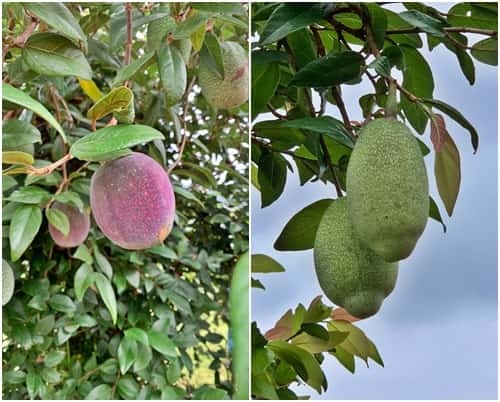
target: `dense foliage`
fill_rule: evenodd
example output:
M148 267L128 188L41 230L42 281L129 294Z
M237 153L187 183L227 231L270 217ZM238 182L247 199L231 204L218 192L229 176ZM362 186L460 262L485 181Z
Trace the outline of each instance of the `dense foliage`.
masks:
M233 269L239 257L248 250L248 175L247 103L230 110L215 110L207 104L197 84L198 60L205 57L220 74L221 43L231 40L246 48L248 9L240 4L130 3L4 3L2 27L3 49L3 256L15 273L15 295L3 308L3 399L225 399L233 395L232 354L242 353L241 328L248 328L248 312L240 309L230 329L229 293ZM163 244L143 251L126 251L106 239L92 220L89 237L78 248L64 249L55 245L48 231L48 222L63 231L68 229L68 221L64 214L51 213L46 207L56 200L88 212L90 178L103 161L128 153L130 149L149 154L169 172L176 196L176 216L173 230ZM239 331L238 347L232 348L231 334Z
M424 44L431 50L443 45L457 57L457 66L449 66L450 74L461 71L471 85L475 83L476 62L497 66L497 3L458 3L445 12L421 3L318 3L298 4L254 3L252 7L252 104L252 184L261 194L261 207L265 208L281 197L288 178L297 175L302 187L318 180L328 185L338 198L346 195L346 173L349 160L361 128L378 117L396 116L415 132L422 135L429 126L433 148L432 152L416 135L423 155L435 157L434 171L439 196L446 211L451 216L459 193L460 181L460 154L452 137L463 133L449 133L445 125L450 119L456 121L470 137L473 151L479 146L479 135L466 117L467 113L433 97L435 85L432 70L421 51ZM262 335L254 323L252 343L252 366L260 369L252 371L252 396L259 399L294 399L298 397L290 388L293 384L304 382L320 393L327 388L326 376L319 367L326 355L333 355L348 369L354 373L354 356L382 362L374 346L359 329L348 322L355 320L343 310L326 307L317 298L307 310L301 305L283 315L274 328ZM284 227L273 247L279 251L295 251L313 249L317 229L324 212L332 204L333 198L319 200L297 212ZM351 120L352 111L345 108L342 88L346 85L357 85L365 81L374 89L358 98L364 122ZM259 254L252 257L252 273L282 272L285 268L269 256ZM444 225L434 193L430 200L429 216ZM340 119L325 114L328 104L338 109ZM264 289L264 284L253 278L253 287Z

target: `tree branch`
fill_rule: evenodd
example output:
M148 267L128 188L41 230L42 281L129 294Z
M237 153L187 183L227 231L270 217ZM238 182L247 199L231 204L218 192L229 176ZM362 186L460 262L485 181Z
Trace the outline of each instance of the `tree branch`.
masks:
M470 27L444 27L443 30L444 32L473 33L480 34L490 36L496 36L498 31L493 30L476 28ZM385 35L401 34L422 33L426 33L422 29L414 27L410 28L404 28L387 30Z
M337 106L341 114L344 124L352 139L355 140L355 138L353 134L353 128L350 121L345 105L338 89L339 88L334 86L331 90Z
M128 65L130 63L132 46L132 4L128 2L128 3L125 4L126 18L127 40L125 47L124 65Z
M330 171L332 176L332 180L335 187L337 193L337 197L343 197L343 193L340 185L338 179L335 169L331 161L331 158L325 141L323 135L320 135L320 144L324 155L324 159L326 164Z
M28 173L29 175L40 176L44 176L49 174L57 168L73 158L73 156L72 155L68 153L62 158L55 162L50 165L40 168L36 168L32 166L28 167Z

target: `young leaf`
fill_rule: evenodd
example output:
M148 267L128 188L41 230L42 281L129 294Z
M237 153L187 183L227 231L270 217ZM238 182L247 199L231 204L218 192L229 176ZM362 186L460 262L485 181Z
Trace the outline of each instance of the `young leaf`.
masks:
M164 139L163 134L157 130L151 127L143 125L119 125L115 126L111 126L100 129L81 138L72 145L69 152L78 159L89 161L97 161L107 159L111 153L120 152L124 151L128 153L128 148L151 141L155 139Z
M6 83L2 83L2 99L21 106L32 111L41 117L45 120L57 130L62 137L65 143L67 143L67 140L64 131L60 125L54 117L43 105L26 94L22 91Z
M19 164L21 165L30 166L34 163L34 159L32 155L25 152L17 151L2 151L2 164Z
M285 226L274 244L274 249L282 251L289 251L306 250L313 247L316 234L317 228L325 211L332 203L333 199L324 199L315 202L305 207L292 217Z
M18 260L26 250L33 240L40 228L42 221L42 215L41 210L38 206L32 205L18 205L12 215L9 232L9 240L11 252L11 261L14 262Z
M133 93L129 88L122 86L113 89L107 94L99 99L87 112L87 117L91 120L99 120L109 114L117 112L128 112L131 108L134 115L133 100ZM126 121L129 123L132 121Z
M103 274L96 272L94 275L94 280L101 297L110 313L112 320L113 324L116 324L117 318L117 306L116 297L113 289L109 281Z
M439 194L445 205L447 213L451 218L457 198L460 186L461 178L460 159L459 152L452 138L446 130L440 134L445 138L440 151L436 152L434 169L435 171L436 182Z
M282 265L269 256L262 254L253 254L251 259L252 263L252 270L251 268L252 273L267 273L282 272L286 272Z

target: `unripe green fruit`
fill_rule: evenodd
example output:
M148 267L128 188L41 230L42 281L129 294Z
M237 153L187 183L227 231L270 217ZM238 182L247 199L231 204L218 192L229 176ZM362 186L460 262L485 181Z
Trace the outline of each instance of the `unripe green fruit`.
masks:
M67 204L55 202L51 207L51 209L59 210L65 214L69 220L70 226L69 234L65 235L50 223L48 224L50 234L55 243L59 246L65 248L75 247L81 245L87 238L90 228L90 221L89 214L81 211L77 208Z
M2 260L2 304L3 306L7 304L13 296L15 283L15 278L12 269L8 263L4 260Z
M426 225L429 212L429 194L427 174L422 154L417 141L409 129L403 124L391 118L381 118L368 123L361 131L348 163L346 182L348 197L348 211L354 228L361 241L389 262L399 261L409 256L413 250Z
M242 104L248 100L248 60L246 51L237 43L233 42L221 43L223 58L224 71L225 73L223 81L202 61L200 62L198 79L204 96L209 104L216 109L228 109L236 107Z
M398 264L388 262L360 242L355 233L348 215L346 197L335 200L332 204L324 213L317 230L314 247L314 259L316 272L320 286L327 297L334 303L344 308L352 315L358 318L365 318L373 315L378 312L384 300L392 291L396 282L398 271Z

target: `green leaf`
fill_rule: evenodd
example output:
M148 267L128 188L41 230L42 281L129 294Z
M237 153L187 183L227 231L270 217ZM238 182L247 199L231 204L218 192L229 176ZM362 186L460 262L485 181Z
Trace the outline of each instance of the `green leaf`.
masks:
M60 364L63 360L65 356L65 352L63 351L51 351L45 356L44 361L44 365L47 367L55 367Z
M42 221L42 215L41 210L38 206L32 205L19 205L16 208L12 216L10 225L9 236L9 241L11 252L11 261L14 262L18 260L30 245L40 228Z
M150 330L148 333L149 342L152 348L153 348L168 358L172 358L176 357L176 347L174 343L167 335L163 333L158 331Z
M472 145L475 153L477 150L479 143L479 138L478 134L476 130L468 120L456 109L450 105L442 101L435 99L431 99L425 98L421 100L426 104L428 104L440 110L445 113L459 124L470 132Z
M391 64L389 58L385 56L381 56L377 58L368 66L368 68L372 68L380 75L384 77L390 77L391 73Z
M383 8L378 5L374 3L365 3L364 6L368 11L370 18L370 23L373 34L377 48L382 49L384 46L385 32L387 28L387 17L385 13Z
M434 82L432 72L426 60L416 49L402 45L401 49L403 54L404 65L403 74L403 87L416 96L423 98L428 98L432 97L434 86ZM401 106L408 120L418 133L424 133L427 124L428 118L419 105L412 101L408 100L406 96L401 96Z
M49 334L53 329L55 324L55 316L51 314L46 316L42 318L36 323L35 330L35 335L45 336Z
M265 333L265 339L270 340L287 340L299 332L303 323L304 318L306 311L304 307L300 303L294 312L290 309L277 321L274 327L269 330Z
M47 219L52 226L53 226L65 236L68 236L70 229L70 223L68 218L66 214L60 210L54 208L50 208L45 210Z
M92 265L93 263L93 259L88 248L85 244L81 244L74 253L73 258L75 258L87 263L87 264Z
M193 394L192 399L197 400L223 400L230 399L228 394L226 390L222 389L212 388L207 385L203 385L202 387L194 391Z
M300 377L309 385L319 393L320 393L325 380L323 371L321 369L318 362L312 354L301 348L283 341L277 340L268 343L267 348L271 350L281 359L292 365Z
M57 311L69 314L74 313L76 309L76 306L72 299L68 296L63 294L54 294L49 300L49 304L51 308Z
M133 93L129 88L122 86L113 89L107 94L99 99L87 112L87 117L91 120L99 120L108 114L115 113L115 117L117 117L118 121L124 123L132 123L135 115L133 101L134 98Z
M289 251L306 250L313 247L318 226L325 211L332 203L333 199L324 199L315 202L307 206L294 215L285 226L274 244L274 249L282 251Z
M2 151L2 164L18 164L27 166L31 166L34 162L33 156L29 153L18 151Z
M178 258L177 254L170 248L164 245L158 245L147 249L148 252L154 254L161 256L164 258L172 260L177 260Z
M118 70L117 74L112 83L112 86L115 86L131 78L140 71L146 68L154 62L155 51L150 51L140 58L131 62L131 63L125 66Z
M322 296L321 295L314 298L311 302L308 308L305 313L303 321L305 323L317 323L322 321L331 316L332 311L332 307L326 305L321 301Z
M349 334L348 332L333 331L331 332L326 331L324 328L316 324L308 324L311 325L316 325L316 328L321 328L326 334L327 340L322 339L316 336L313 336L307 332L303 332L293 338L292 339L292 344L301 348L313 354L326 352L331 350L341 343L346 339Z
M198 199L192 192L183 188L179 186L174 185L173 187L176 194L181 196L189 200L191 200L197 203L200 207L204 208L204 206L203 202Z
M330 87L344 83L359 77L364 60L358 53L350 51L339 52L333 53L313 61L305 66L296 73L289 84L290 86L305 87Z
M423 45L422 41L419 35L415 33L416 34L391 34L387 36L394 41L399 45L407 45L411 46L415 48L421 48ZM387 30L395 30L408 28L412 28L412 26L402 19L398 14L394 12L384 8L385 13L387 18Z
M229 301L231 326L233 342L232 357L232 367L234 392L231 399L245 400L249 400L249 359L250 343L249 334L250 330L249 317L249 294L250 292L248 279L250 274L249 269L250 262L248 252L239 258L232 275Z
M103 273L111 280L113 275L113 269L111 265L105 256L101 253L96 245L94 245L93 250L95 259L98 266Z
M153 356L151 348L141 343L138 343L138 352L137 357L134 363L134 367L133 368L135 372L142 370L147 367L152 359Z
M345 321L329 321L328 324L328 328L333 331L348 332L349 334L347 338L339 345L348 352L361 358L366 362L370 353L370 341L364 333L364 332L350 323Z
M50 76L76 76L88 80L92 80L92 70L82 51L66 38L60 35L51 32L33 33L28 39L23 49L23 60L30 69L40 74Z
M189 16L184 21L178 24L172 36L176 39L185 39L189 38L192 34L206 24L209 18L215 14L211 12L203 12L195 10L189 14Z
M94 283L94 273L90 264L84 263L79 268L76 272L74 278L74 289L76 298L78 301L82 301L86 290Z
M164 90L166 93L166 105L171 106L180 101L186 89L187 81L187 74L186 65L181 53L174 45L170 44L162 43L157 51L159 76Z
M74 143L70 149L70 153L78 159L89 161L99 161L108 157L112 153L126 151L131 147L158 139L164 139L163 134L157 130L151 127L143 125L119 125L115 126L111 126L100 129L83 137Z
M488 4L486 3L459 3L450 8L447 14L447 20L450 25L457 27L465 27L498 30L498 15L497 11L489 10L479 6L479 4ZM494 6L494 3L490 4Z
M123 399L128 400L133 400L137 399L137 395L139 391L139 386L132 376L128 375L123 377L118 381L117 388L118 392Z
M4 120L2 124L2 149L5 151L15 151L15 148L38 142L42 142L40 133L38 129L26 121L14 119L10 119L8 120Z
M200 63L206 66L221 80L223 80L225 75L224 68L223 53L219 42L216 36L211 32L205 34L204 42L200 54Z
M291 33L306 27L313 23L320 22L325 15L325 6L321 4L316 4L281 4L276 7L268 19L261 36L260 41L261 45L269 44L283 38Z
M138 350L136 341L128 338L124 337L121 341L118 348L117 355L118 360L121 374L125 374L130 368L136 359L138 355Z
M106 384L100 384L92 389L87 395L84 400L111 400L112 398L112 389L110 385Z
M27 373L26 380L26 386L30 399L36 399L37 396L39 396L44 387L44 385L40 376L35 373L31 371Z
M194 9L206 12L221 13L225 14L238 15L244 15L247 13L245 9L241 4L237 3L213 2L205 2L201 3L197 2L193 2L189 5Z
M140 328L128 328L124 333L125 337L129 339L134 340L145 345L145 346L149 346L149 340L148 335L145 331Z
M45 120L57 130L61 135L65 143L67 143L67 140L64 131L60 125L54 117L42 104L37 101L33 99L22 91L6 83L2 83L2 99L9 102L19 105L27 109L32 111L39 116Z
M268 64L252 64L252 114L253 118L267 109L267 105L273 97L280 82L280 71L278 63L270 63Z
M103 301L111 315L113 324L116 324L117 318L117 306L116 297L113 289L110 282L102 273L96 272L94 275L94 280L101 297Z
M252 288L256 288L260 289L265 290L265 286L263 285L261 281L253 278L251 278L251 286Z
M155 20L149 23L147 29L147 45L149 50L157 50L162 42L168 34L174 30L176 25L175 19L171 16Z
M477 60L483 63L495 66L499 65L498 64L498 39L495 37L491 38L487 38L475 43L472 47L471 51L471 55Z
M288 52L292 51L291 52L296 63L297 69L300 69L309 63L313 61L318 57L315 43L311 32L308 28L304 28L287 35L286 40L290 49ZM289 62L288 57L283 61ZM277 54L282 53L280 52L276 52Z
M329 116L324 116L320 117L306 117L287 121L282 124L282 127L302 129L320 133L352 149L354 147L354 143L352 139L342 123L338 120Z
M448 214L451 218L458 195L461 180L460 157L459 152L452 138L448 133L444 133L445 139L440 151L436 152L434 169L438 191Z
M39 187L35 186L26 186L19 189L13 192L8 199L13 202L16 202L26 204L37 204L47 202L50 198L50 193L43 189Z
M267 273L282 272L286 272L282 265L269 256L262 254L252 254L252 273Z
M355 364L354 355L346 350L342 347L340 346L336 346L334 351L330 351L329 353L336 357L339 362L349 371L352 373L356 372L355 371Z
M25 3L23 5L28 12L42 20L50 26L54 28L65 36L77 42L75 43L82 42L85 52L87 49L87 39L78 22L73 15L63 3Z
M429 34L439 37L445 37L445 34L443 30L443 23L437 19L434 18L417 10L410 10L399 13L400 17L409 24Z
M430 198L429 217L441 223L443 228L444 233L446 233L447 228L443 221L438 207L435 201L432 197L428 197Z
M282 193L285 187L287 171L286 162L284 158L280 155L272 152L267 151L262 153L259 162L258 178L261 189L261 194L262 208L263 208L273 203Z

